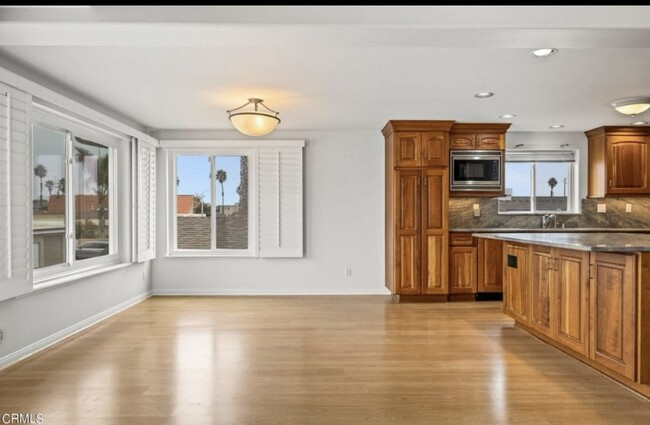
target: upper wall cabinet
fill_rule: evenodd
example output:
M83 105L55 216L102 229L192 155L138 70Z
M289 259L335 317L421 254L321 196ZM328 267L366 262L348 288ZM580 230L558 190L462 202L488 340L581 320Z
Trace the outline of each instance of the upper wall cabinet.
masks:
M609 195L650 195L650 129L646 128L632 127L604 126L586 132L588 140L588 197L603 197Z
M509 124L464 123L455 123L451 129L449 147L452 150L464 149L473 150L505 150L505 133L511 125Z
M447 167L449 163L448 151L449 147L449 129L454 121L414 121L392 120L384 127L383 131L385 138L392 138L392 152L387 152L387 158L392 157L393 167Z

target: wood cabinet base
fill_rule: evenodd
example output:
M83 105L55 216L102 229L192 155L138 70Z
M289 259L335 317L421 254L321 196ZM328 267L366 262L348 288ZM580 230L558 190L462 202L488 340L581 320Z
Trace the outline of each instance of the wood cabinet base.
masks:
M560 350L561 351L582 362L608 377L613 379L628 388L647 399L650 399L650 385L642 385L619 374L615 373L610 369L603 367L598 363L583 355L570 349L563 345L558 343L546 335L516 320L515 321L515 325L528 333Z

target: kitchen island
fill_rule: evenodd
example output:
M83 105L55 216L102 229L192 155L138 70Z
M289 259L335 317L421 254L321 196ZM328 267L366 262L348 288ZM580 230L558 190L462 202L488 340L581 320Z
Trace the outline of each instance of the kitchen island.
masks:
M503 291L504 313L513 318L517 326L582 361L646 397L650 397L650 235L635 233L473 233L476 238L496 239L503 242Z

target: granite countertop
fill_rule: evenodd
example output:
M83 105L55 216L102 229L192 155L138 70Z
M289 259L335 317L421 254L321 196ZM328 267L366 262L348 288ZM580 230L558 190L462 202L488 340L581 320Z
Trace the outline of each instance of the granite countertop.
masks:
M547 229L537 228L449 228L450 232L483 233L512 233L516 232L529 233L600 233L650 233L650 228L551 228Z
M610 233L559 233L555 232L547 233L505 233L473 233L474 237L502 240L530 244L564 248L584 251L605 252L650 252L650 235L647 234L621 233L614 234Z

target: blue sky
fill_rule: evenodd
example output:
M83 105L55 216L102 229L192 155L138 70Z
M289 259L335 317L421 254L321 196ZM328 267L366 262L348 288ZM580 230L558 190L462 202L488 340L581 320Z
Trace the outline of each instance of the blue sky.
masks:
M210 201L210 178L209 180L210 169L209 156L200 156L178 156L176 159L177 176L180 182L177 188L177 194L204 194L203 201L209 203ZM227 173L227 178L224 184L224 196L226 205L232 205L240 201L236 190L240 183L240 156L216 156L215 170L223 169ZM217 205L221 205L221 185L216 181Z

